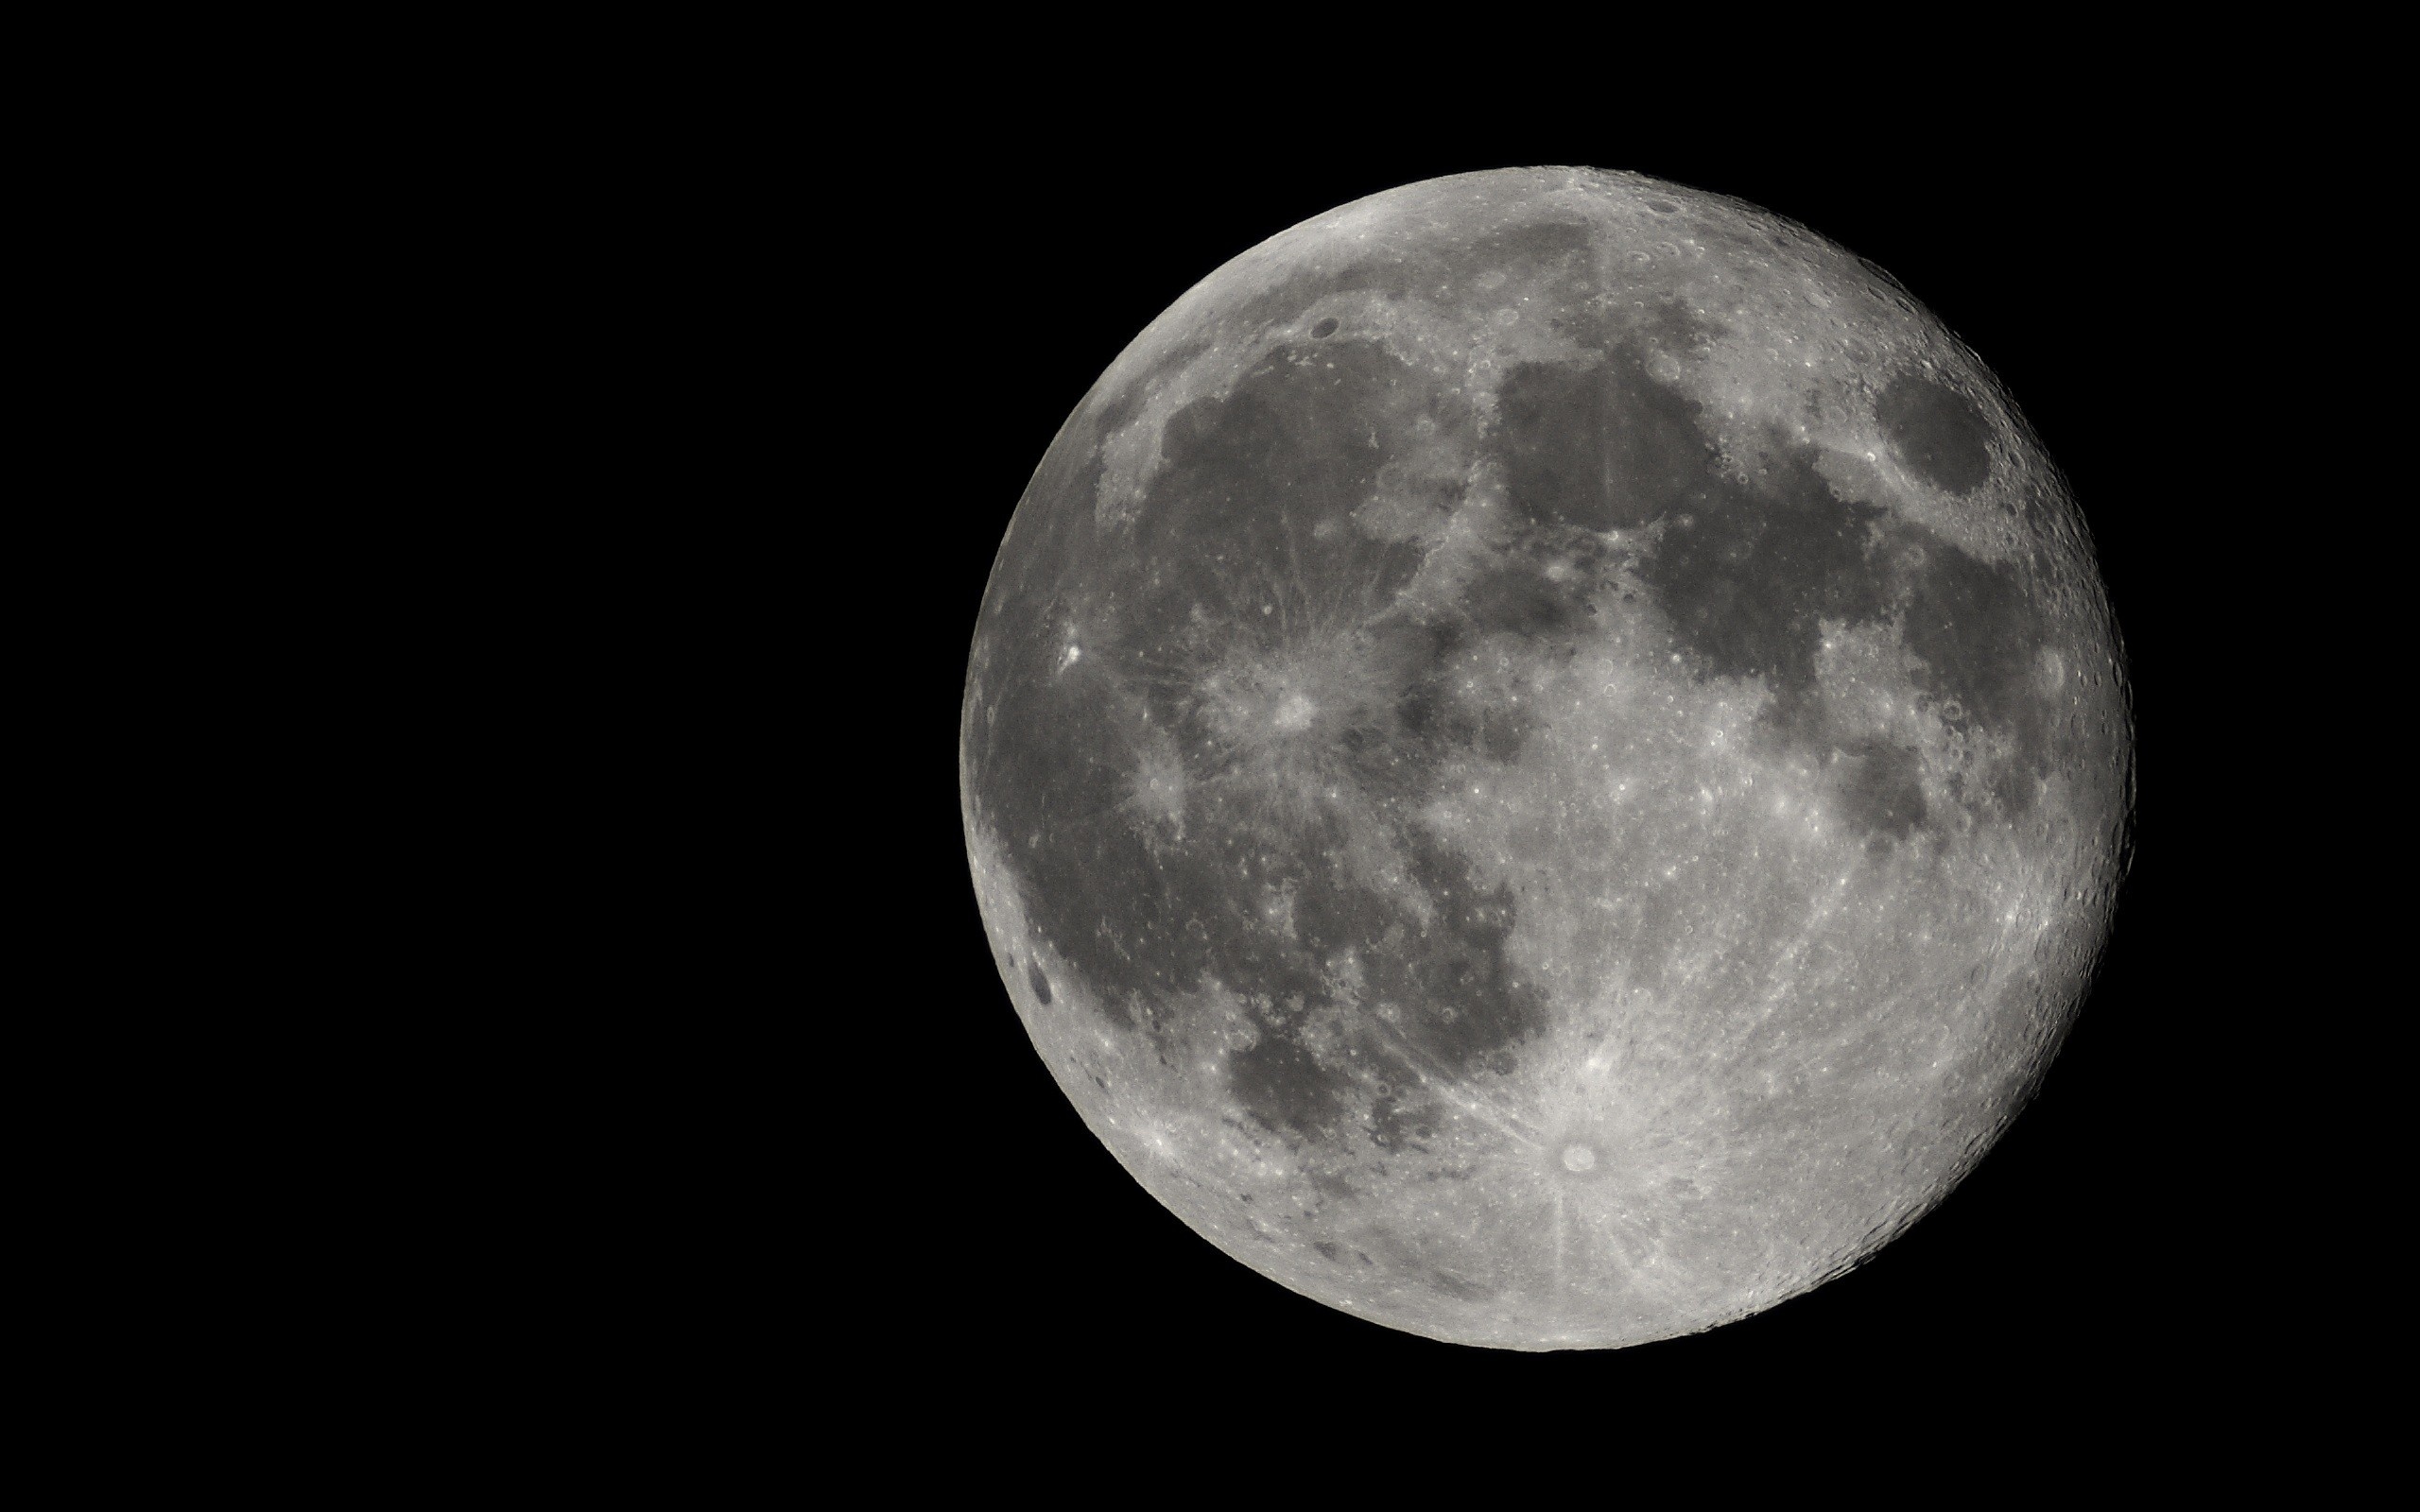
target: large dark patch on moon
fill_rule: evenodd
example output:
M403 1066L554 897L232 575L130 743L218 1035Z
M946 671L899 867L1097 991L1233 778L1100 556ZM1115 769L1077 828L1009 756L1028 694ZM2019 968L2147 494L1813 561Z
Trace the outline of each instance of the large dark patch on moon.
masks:
M1704 488L1711 449L1694 424L1690 402L1651 381L1626 353L1587 370L1558 363L1524 363L1507 374L1498 394L1498 437L1512 500L1530 519L1547 524L1570 524L1597 530L1647 524L1685 504Z
M1916 475L1954 494L1968 494L1989 477L1988 426L1975 404L1962 394L1920 374L1904 374L1891 383L1879 396L1876 410L1883 431L1898 456Z
M2056 475L1947 369L1971 359L1835 250L1761 231L1758 213L1641 180L1554 170L1419 184L1289 232L1216 275L1137 340L1068 421L1039 468L994 565L966 685L962 787L978 890L1018 1005L1060 1084L1137 1177L1207 1236L1289 1285L1400 1328L1521 1349L1624 1343L1718 1323L1821 1280L1938 1200L2021 1098L2094 938L2122 785L2114 656L2100 620L2051 609L2096 593L2089 562L2028 511ZM1868 387L1858 363L1892 347L1929 356Z
M1319 1009L1334 1005L1339 954L1386 943L1357 963L1363 986L1404 1004L1403 1038L1445 1067L1466 1072L1526 1032L1540 1015L1501 959L1511 903L1475 886L1453 853L1394 820L1390 800L1418 789L1444 752L1501 743L1503 720L1440 715L1431 687L1459 644L1455 631L1395 613L1395 600L1426 555L1416 543L1372 541L1350 519L1395 456L1387 441L1408 429L1470 423L1422 392L1396 360L1370 343L1333 341L1307 354L1281 345L1225 393L1177 408L1163 433L1164 464L1141 505L1131 541L1099 543L1080 588L1056 593L1074 636L1030 643L1022 677L1003 677L996 717L1019 731L1053 731L1011 752L993 793L1002 833L1025 836L1026 905L1039 935L1092 985L1098 1008L1124 1024L1215 980L1240 1000L1258 1037L1228 1057L1228 1080L1238 1106L1270 1129L1311 1133L1334 1123L1342 1071L1305 1046ZM1383 887L1353 877L1344 858L1355 824L1383 830L1402 867ZM1137 824L1133 782L1161 751L1166 781L1187 794L1182 816ZM1288 729L1288 699L1303 700L1302 729ZM1368 810L1347 816L1340 791Z

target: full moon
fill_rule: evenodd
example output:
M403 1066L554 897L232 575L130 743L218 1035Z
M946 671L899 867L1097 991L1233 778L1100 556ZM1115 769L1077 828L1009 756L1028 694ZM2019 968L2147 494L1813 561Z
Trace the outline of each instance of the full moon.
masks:
M1245 251L1182 297L1117 356L1050 443L1000 545L976 627L962 705L959 794L974 885L1003 981L1039 1055L1090 1128L1143 1186L1209 1243L1286 1287L1352 1314L1439 1340L1519 1349L1616 1348L1714 1328L1809 1290L1866 1259L1945 1197L2027 1101L2074 1017L2109 924L2131 793L2131 730L2118 640L2076 504L2010 398L1979 360L1884 273L1801 227L1742 202L1626 173L1549 167L1439 178L1347 204Z

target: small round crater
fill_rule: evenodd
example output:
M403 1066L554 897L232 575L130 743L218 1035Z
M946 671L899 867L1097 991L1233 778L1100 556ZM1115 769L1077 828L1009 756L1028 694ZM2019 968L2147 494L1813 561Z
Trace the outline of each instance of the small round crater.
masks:
M1563 1151L1561 1158L1562 1163L1568 1172L1581 1173L1593 1169L1597 1162L1597 1156L1591 1147L1583 1143L1568 1144Z
M1316 338L1324 338L1334 334L1339 328L1339 321L1332 318L1320 319L1312 328L1311 335Z
M1668 200L1655 199L1645 202L1650 211L1659 215L1670 215L1679 213L1680 206Z

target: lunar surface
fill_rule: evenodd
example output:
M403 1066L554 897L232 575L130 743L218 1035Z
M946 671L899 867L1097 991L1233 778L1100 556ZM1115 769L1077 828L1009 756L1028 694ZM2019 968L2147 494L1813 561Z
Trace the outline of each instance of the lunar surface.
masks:
M2072 1020L2110 918L2131 787L2130 727L2117 637L2076 506L2009 399L1974 355L1882 273L1802 228L1748 205L1630 174L1543 168L1413 183L1312 219L1240 255L1180 299L1113 363L1050 444L1000 546L975 635L961 716L960 798L974 881L999 969L1037 1051L1090 1127L1148 1191L1235 1260L1333 1308L1435 1339L1524 1349L1618 1347L1719 1326L1818 1285L1869 1256L1945 1195L2021 1108Z

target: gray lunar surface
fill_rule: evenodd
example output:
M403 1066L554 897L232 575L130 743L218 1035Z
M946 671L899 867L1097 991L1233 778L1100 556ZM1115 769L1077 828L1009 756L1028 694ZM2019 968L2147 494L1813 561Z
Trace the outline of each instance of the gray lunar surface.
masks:
M2130 726L2117 638L2079 515L2065 485L1990 372L1905 291L1843 249L1755 207L1630 174L1554 168L1461 175L1394 189L1305 222L1240 255L1174 302L1104 372L1051 444L1012 518L980 609L963 699L960 798L973 876L996 961L1038 1053L1093 1131L1149 1192L1236 1261L1331 1307L1435 1339L1525 1349L1623 1347L1736 1320L1840 1275L1940 1201L2022 1107L2071 1021L2109 922L2130 789Z

